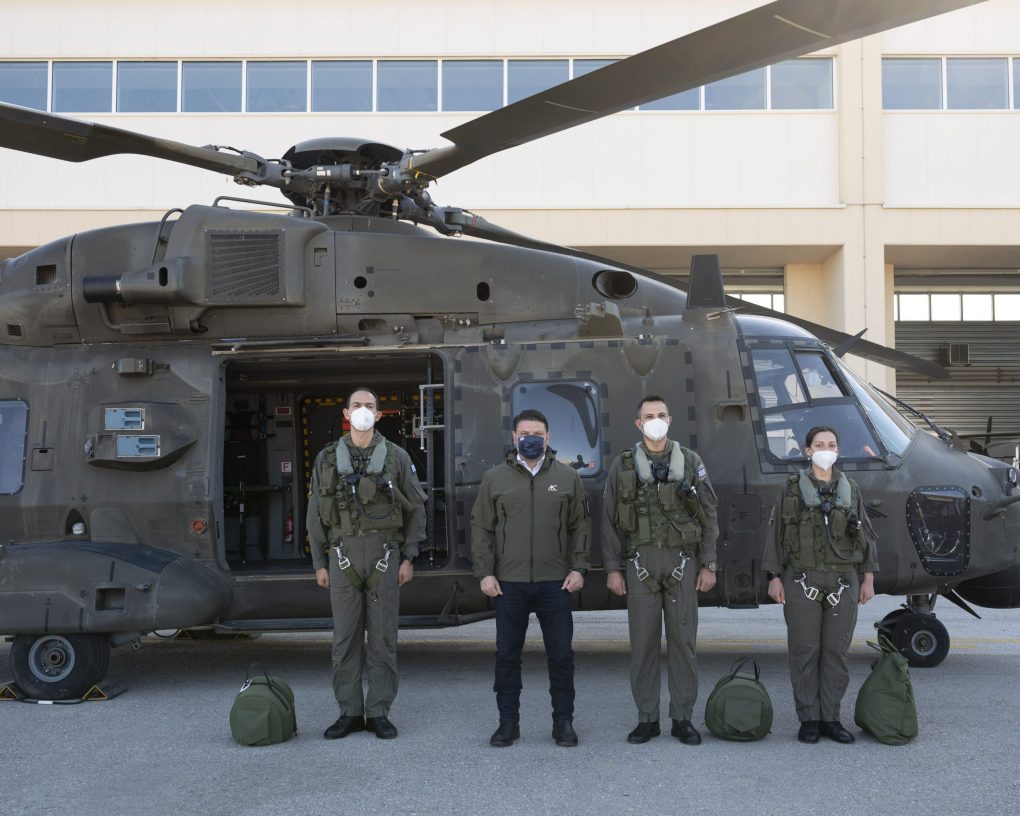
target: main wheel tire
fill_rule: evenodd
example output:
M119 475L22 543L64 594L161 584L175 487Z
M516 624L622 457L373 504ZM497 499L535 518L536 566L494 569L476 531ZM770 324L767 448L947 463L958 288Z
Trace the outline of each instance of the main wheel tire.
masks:
M892 640L894 645L907 660L911 667L931 668L939 665L947 656L950 646L950 638L945 626L932 615L925 615L913 613L902 618L894 627Z
M904 608L899 608L891 612L879 621L874 622L874 626L878 633L883 634L891 639L896 626L902 621L904 617L915 614Z
M80 698L94 685L101 682L109 666L110 646L108 637L94 634L42 635L20 635L15 638L11 651L11 666L15 682L28 697L46 700L64 700Z

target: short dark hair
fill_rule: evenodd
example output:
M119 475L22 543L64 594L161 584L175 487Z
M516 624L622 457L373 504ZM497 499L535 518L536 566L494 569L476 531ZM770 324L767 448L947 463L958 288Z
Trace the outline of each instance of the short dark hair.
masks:
M810 447L815 437L818 434L822 432L831 432L836 438L837 446L839 443L838 433L833 428L826 426L815 426L809 430L806 436L806 446Z
M652 395L647 395L641 399L637 406L637 415L640 416L643 405L649 402L659 401L667 405L667 413L668 411L668 405L663 397L654 394Z
M533 409L524 409L513 418L513 424L512 426L515 433L521 421L532 421L541 422L548 433L549 425L547 419L540 411Z
M376 409L379 410L379 398L376 392L371 388L363 386L358 386L351 391L347 400L347 406L349 409L351 398L355 393L363 391L364 392L370 393L375 401Z

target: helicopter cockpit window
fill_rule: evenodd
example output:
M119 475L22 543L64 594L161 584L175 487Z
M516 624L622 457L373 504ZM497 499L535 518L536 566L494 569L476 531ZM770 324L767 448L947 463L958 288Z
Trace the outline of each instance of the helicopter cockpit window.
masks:
M893 454L902 455L917 429L914 425L905 418L868 384L844 366L841 366L846 378L880 437L883 443Z
M23 483L28 410L27 403L20 401L0 401L0 494L10 495L19 492Z
M804 460L803 447L807 432L814 426L833 427L839 435L841 459L876 459L882 457L883 449L854 399L841 383L829 361L820 351L799 351L794 354L787 347L777 348L753 349L751 354L770 459L788 461Z
M519 383L512 391L512 409L514 415L525 409L539 410L548 419L551 438L550 446L557 452L557 459L575 469L582 477L595 475L600 470L600 430L597 386L593 383L585 381L569 382L535 382Z

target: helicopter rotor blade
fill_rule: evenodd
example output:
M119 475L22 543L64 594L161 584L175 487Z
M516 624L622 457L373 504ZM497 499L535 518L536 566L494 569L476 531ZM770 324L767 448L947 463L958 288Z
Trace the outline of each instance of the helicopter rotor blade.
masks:
M937 364L911 354L862 339L860 333L856 336L791 315L765 308L727 295L726 302L728 307L750 314L773 318L799 326L832 347L851 347L850 354L899 370L911 371L932 379L949 379L949 373ZM677 279L600 256L569 248L536 240L496 225L479 216L466 213L459 226L464 235L524 248L552 252L602 264L662 283L685 292L686 290Z
M984 0L779 0L619 61L479 117L441 134L454 145L414 156L408 167L433 178L443 176L489 155L648 102L772 64L977 3Z
M138 154L172 161L234 176L244 172L258 176L266 164L251 154L238 155L149 136L104 125L74 119L0 102L0 147L31 153L72 162L82 162L97 158L119 154Z

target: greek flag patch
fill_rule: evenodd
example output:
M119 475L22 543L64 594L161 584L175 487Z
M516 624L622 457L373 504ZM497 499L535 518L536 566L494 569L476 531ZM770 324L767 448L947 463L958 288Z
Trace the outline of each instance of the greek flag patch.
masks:
M697 477L700 479L704 479L707 475L707 469L703 466L697 470Z

